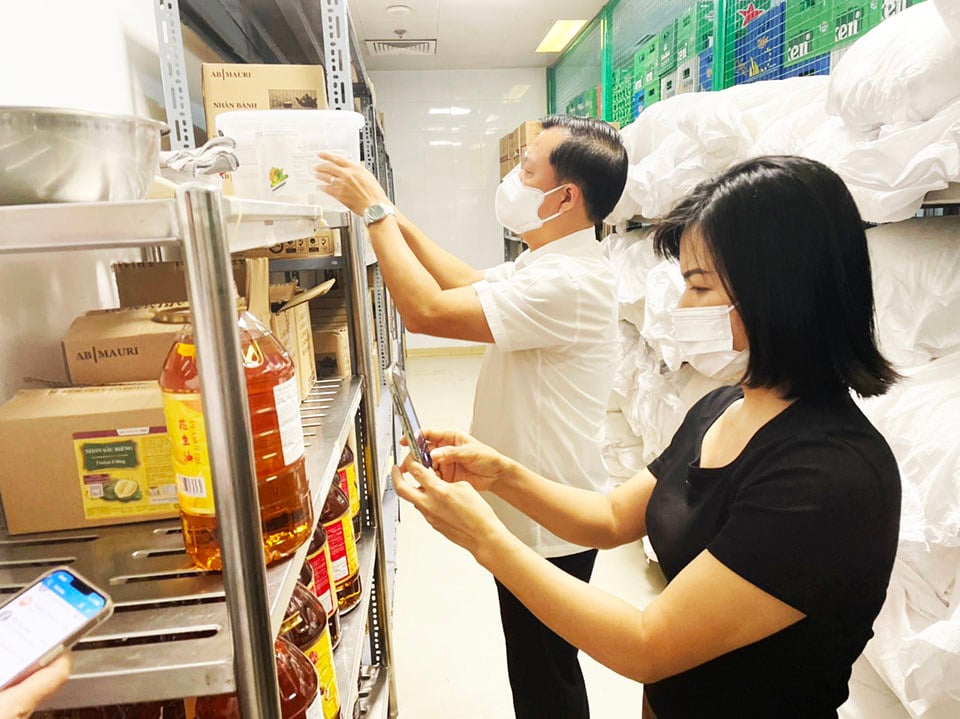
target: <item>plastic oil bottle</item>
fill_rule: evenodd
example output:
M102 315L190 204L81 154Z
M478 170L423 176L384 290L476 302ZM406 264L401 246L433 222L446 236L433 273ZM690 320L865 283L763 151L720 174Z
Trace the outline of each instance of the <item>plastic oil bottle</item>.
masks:
M321 513L320 519L328 539L330 555L340 613L345 614L359 605L361 597L361 581L357 546L354 539L349 500L340 488L338 481L333 481Z
M331 639L325 610L318 598L299 582L295 587L280 630L281 636L290 641L305 654L314 666L318 677L324 719L341 719L341 713Z
M246 378L266 564L271 564L289 556L311 537L313 513L304 457L304 441L299 411L299 396L293 361L275 337L250 313L242 311L238 321L242 358ZM222 567L214 504L212 479L201 402L196 350L191 329L188 324L177 338L166 360L160 380L168 432L172 442L184 541L188 553L199 568L219 571Z
M305 566L311 568L313 581L312 591L324 608L327 616L332 645L335 649L339 643L341 632L340 615L336 581L329 549L327 534L321 521L317 525L308 553Z

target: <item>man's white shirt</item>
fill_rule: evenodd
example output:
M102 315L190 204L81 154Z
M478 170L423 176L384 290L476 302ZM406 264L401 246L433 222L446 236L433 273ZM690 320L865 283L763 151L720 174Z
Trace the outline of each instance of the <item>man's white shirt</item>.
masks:
M577 232L519 256L516 261L487 270L484 279L474 285L495 343L487 349L477 384L471 435L544 477L571 486L606 492L609 487L607 470L602 457L602 429L617 362L618 318L615 269L603 256L592 229ZM485 497L511 532L545 558L581 553L585 548L563 541L496 496L486 492Z

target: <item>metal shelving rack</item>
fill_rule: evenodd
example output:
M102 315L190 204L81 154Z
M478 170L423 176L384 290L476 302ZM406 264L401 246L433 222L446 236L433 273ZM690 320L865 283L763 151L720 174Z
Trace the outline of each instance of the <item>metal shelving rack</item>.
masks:
M18 589L47 562L69 563L109 590L117 602L116 615L77 646L71 680L47 706L53 708L135 702L237 692L243 716L279 719L273 643L306 553L306 544L287 562L264 569L245 389L235 322L230 253L308 237L321 227L341 228L343 256L272 260L271 272L340 270L348 288L354 377L319 381L301 411L307 442L307 470L318 517L351 426L356 430L366 531L359 547L363 592L359 607L343 617L341 642L334 656L343 716L397 716L388 597L392 547L383 537L397 519L383 516L383 506L397 505L386 478L396 447L393 411L385 388L374 388L375 367L404 359L403 333L359 221L348 213L322 212L320 208L226 198L204 186L179 187L176 200L11 207L0 207L0 254L88 249L181 247L185 261L198 353L208 361L201 368L201 383L219 389L203 395L214 474L215 494L224 544L223 576L194 569L185 553L177 520L81 531L0 537L0 592ZM320 0L321 25L310 36L321 39L331 108L353 110L355 91L367 123L363 137L364 158L393 197L392 169L345 0ZM185 91L178 0L155 0L168 114L177 123L174 147L191 146L188 95ZM205 27L210 38L218 28Z

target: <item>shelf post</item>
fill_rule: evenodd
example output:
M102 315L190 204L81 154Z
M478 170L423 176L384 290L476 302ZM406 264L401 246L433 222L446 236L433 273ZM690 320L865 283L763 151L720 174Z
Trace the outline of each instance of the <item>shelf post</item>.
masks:
M236 299L225 227L221 192L193 183L176 189L177 209L183 243L187 283L202 391L202 403L213 482L219 541L222 553L224 584L234 650L234 671L241 716L262 719L281 719L274 648L263 552L263 545L246 384L237 325Z

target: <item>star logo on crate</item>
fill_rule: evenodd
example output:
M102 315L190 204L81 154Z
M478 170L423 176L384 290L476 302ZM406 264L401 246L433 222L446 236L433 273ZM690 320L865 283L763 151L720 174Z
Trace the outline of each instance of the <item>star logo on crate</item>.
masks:
M741 15L743 21L741 27L745 28L752 22L762 15L764 11L756 8L755 3L751 2L747 8L736 12Z

